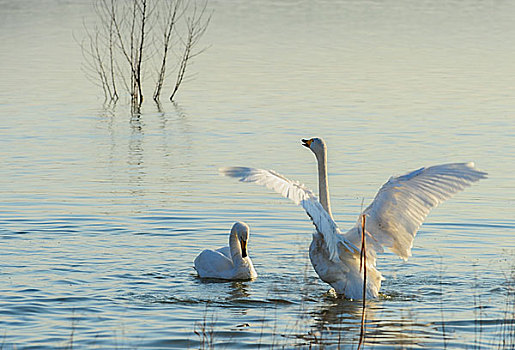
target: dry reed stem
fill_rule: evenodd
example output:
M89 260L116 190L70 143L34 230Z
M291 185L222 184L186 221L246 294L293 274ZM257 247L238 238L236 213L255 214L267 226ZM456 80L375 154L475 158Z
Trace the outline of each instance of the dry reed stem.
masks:
M366 283L367 285L366 278L366 236L365 232L366 218L364 213L361 217L362 219L362 240L360 256L360 273L363 268L363 279L362 312L359 343L357 350L361 349L364 340L365 330L365 322L366 300Z

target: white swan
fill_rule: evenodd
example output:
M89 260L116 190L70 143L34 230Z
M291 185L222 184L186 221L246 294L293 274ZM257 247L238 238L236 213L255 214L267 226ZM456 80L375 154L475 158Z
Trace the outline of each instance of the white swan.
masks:
M376 268L376 254L384 251L382 247L388 247L405 261L410 256L414 238L420 226L432 208L474 182L486 177L486 173L475 169L473 163L453 163L421 168L402 176L392 177L380 189L373 201L362 213L366 215L367 251L367 279L366 298L378 297L382 278L381 274ZM351 299L361 299L363 295L363 275L360 271L360 253L358 247L361 241L361 214L353 228L343 235L332 218L327 175L327 149L324 141L318 137L307 140L302 139L303 144L313 152L317 158L320 202L314 193L298 182L289 180L283 176L271 170L240 167L221 168L220 172L225 175L237 178L241 181L261 184L302 206L312 220L316 228L309 251L310 259L315 270L321 279L332 286L337 293Z
M255 278L257 275L251 260L247 253L247 247L250 231L249 226L243 222L236 222L232 228L229 237L229 246L224 247L216 250L206 249L199 254L194 261L194 266L200 278L213 278L231 280L246 280Z

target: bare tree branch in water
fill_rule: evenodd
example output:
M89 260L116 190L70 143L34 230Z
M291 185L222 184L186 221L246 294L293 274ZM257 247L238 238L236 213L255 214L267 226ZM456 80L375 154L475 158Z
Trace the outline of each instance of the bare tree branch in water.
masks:
M101 0L101 4L109 11L109 21L113 29L114 35L116 39L111 47L118 50L127 63L130 73L130 84L125 84L126 88L131 96L131 105L134 107L140 107L143 101L143 91L142 84L143 76L142 65L145 52L145 45L148 34L147 26L147 22L152 11L149 5L150 0L134 0L131 4L124 2L119 6L116 0ZM121 79L125 79L123 73Z
M203 52L204 48L194 53L194 49L207 29L212 15L206 15L207 2L206 0L199 8L196 3L193 6L192 13L186 16L186 21L187 35L185 39L181 40L184 49L179 65L176 81L169 99L173 101L176 94L184 79L187 67L191 59Z
M105 100L111 103L116 103L120 97L118 86L123 86L128 93L133 111L138 111L144 100L144 92L145 74L149 72L157 72L153 98L158 103L166 82L168 67L174 57L178 76L172 86L171 101L184 81L186 69L192 58L204 50L192 52L205 32L211 17L207 13L207 0L96 0L95 7L98 23L90 29L86 28L86 37L81 44L83 54L86 60L86 69L93 80L103 89ZM171 55L172 50L181 54ZM200 6L195 1L203 1Z
M165 7L166 11L162 21L163 29L163 34L162 43L157 43L162 45L162 57L155 88L153 96L154 101L159 102L161 93L166 75L166 70L168 59L168 55L172 45L172 37L174 33L176 22L183 13L179 12L183 0L177 0L172 2L165 2Z
M88 79L90 80L96 85L100 86L104 93L104 97L106 101L112 101L116 102L118 99L118 95L114 75L113 63L110 59L108 64L105 62L106 50L109 51L109 47L105 47L102 36L104 34L100 29L95 28L94 34L86 30L87 38L81 42L81 47L83 55L86 59L86 64L85 69Z

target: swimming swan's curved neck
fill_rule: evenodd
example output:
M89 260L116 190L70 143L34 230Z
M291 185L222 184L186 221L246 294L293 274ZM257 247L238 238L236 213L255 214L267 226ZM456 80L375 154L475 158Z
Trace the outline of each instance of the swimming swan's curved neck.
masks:
M325 147L322 152L316 154L318 169L319 191L319 199L321 204L331 217L332 218L331 206L330 204L329 189L327 171L327 153Z
M237 233L236 229L232 229L229 238L229 245L232 261L235 263L243 260L241 247L240 244Z

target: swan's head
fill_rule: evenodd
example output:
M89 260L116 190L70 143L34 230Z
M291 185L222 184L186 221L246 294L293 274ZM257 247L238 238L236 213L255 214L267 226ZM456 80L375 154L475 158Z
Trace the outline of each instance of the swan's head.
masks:
M242 258L248 257L247 256L247 245L249 238L250 227L245 223L243 222L236 222L233 226L231 232L236 235L240 244L242 254Z
M326 145L323 139L314 137L316 138L306 139L302 139L302 145L308 148L317 156L325 154L326 150Z

